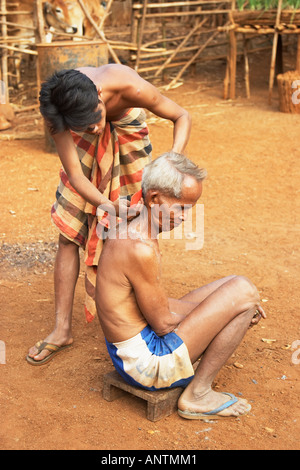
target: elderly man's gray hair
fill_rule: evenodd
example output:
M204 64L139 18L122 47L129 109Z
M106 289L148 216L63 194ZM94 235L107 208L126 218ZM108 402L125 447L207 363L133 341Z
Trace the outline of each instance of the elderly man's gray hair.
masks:
M205 169L199 167L185 156L175 152L171 151L163 154L146 166L143 171L142 188L143 196L145 197L148 190L155 189L172 197L181 198L182 185L185 175L189 175L193 177L198 181L201 181L208 175Z

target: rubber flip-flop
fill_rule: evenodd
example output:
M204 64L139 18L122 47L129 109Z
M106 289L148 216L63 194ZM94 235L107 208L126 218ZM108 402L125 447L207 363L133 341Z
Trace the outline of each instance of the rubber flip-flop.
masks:
M220 412L228 408L237 402L239 400L233 394L225 392L221 392L224 394L228 395L231 399L219 407L211 411L207 412L203 412L201 413L189 411L188 410L184 411L178 409L178 414L182 417L186 419L221 419L230 417L234 417L234 418L246 415L251 409L251 405L249 404L248 408L244 414L237 416L232 415L226 416L219 415Z
M47 350L51 353L43 359L41 360L36 360L28 355L26 357L27 362L32 365L34 366L38 366L43 365L47 363L51 360L53 359L53 357L63 350L68 348L72 346L73 343L72 343L68 345L59 346L49 343L40 341L34 346L36 347L38 351L36 355L40 354L43 350Z

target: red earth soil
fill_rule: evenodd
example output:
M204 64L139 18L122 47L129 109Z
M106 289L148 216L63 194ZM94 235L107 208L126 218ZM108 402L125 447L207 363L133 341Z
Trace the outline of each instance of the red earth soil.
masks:
M55 195L60 165L58 156L44 152L44 139L2 141L0 152L1 183L0 270L0 339L6 345L6 364L1 364L0 403L1 417L0 448L8 450L39 449L158 450L299 449L300 425L299 397L300 389L300 368L296 350L291 349L300 339L299 249L300 209L299 116L280 113L276 87L272 106L268 105L268 71L265 65L269 60L268 56L259 58L252 65L252 98L246 99L240 68L236 101L223 101L222 96L222 79L224 75L224 64L208 66L194 77L186 76L183 85L165 93L191 112L194 124L186 155L209 171L201 201L204 206L204 244L200 250L186 250L187 240L160 240L163 257L163 280L169 296L178 297L199 286L229 274L240 274L249 277L258 287L268 318L249 331L234 355L218 375L215 384L216 390L232 392L248 399L252 406L251 414L240 419L218 420L214 422L187 421L174 414L155 423L147 420L144 401L128 394L111 403L102 398L102 376L113 369L98 320L86 325L83 309L84 291L82 266L75 297L73 326L74 346L43 367L31 367L25 359L28 349L52 330L54 321L53 267L57 233L50 220L50 208ZM168 122L150 119L149 124L155 157L170 147L172 139L172 127Z

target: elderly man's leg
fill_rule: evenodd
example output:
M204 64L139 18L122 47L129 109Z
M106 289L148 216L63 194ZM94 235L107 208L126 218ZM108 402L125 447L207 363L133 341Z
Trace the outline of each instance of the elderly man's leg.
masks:
M71 344L73 342L71 329L72 325L72 314L74 295L80 267L79 248L76 244L68 240L64 236L60 235L59 240L59 245L55 263L54 277L55 293L55 303L56 321L54 330L44 341L59 346ZM39 355L36 346L30 349L28 355L38 362L50 354L48 350L43 350Z
M212 390L212 383L219 371L236 349L242 340L249 326L259 304L259 298L257 290L250 281L243 277L235 276L220 285L195 307L178 328L177 333L183 340L189 351L193 363L202 355L199 365L195 373L195 377L185 390L179 399L178 406L180 410L201 413L216 409L228 401L228 396ZM237 416L245 413L250 408L246 400L241 400L218 414L222 416ZM194 300L197 291L194 291Z

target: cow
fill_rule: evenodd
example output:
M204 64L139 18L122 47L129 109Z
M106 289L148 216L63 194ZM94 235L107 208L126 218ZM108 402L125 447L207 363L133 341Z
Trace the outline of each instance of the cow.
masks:
M44 3L44 16L46 24L50 27L54 28L54 31L73 34L74 38L84 36L91 39L95 38L97 34L90 22L87 19L80 5L77 0L50 0ZM95 23L99 25L106 12L106 2L99 0L85 0L84 4Z

